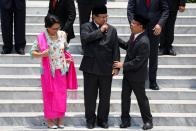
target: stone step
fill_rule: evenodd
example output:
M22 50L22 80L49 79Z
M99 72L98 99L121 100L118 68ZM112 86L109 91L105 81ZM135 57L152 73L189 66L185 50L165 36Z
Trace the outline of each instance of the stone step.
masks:
M196 55L194 54L179 54L176 56L170 56L166 55L162 56L159 56L159 65L196 65ZM2 55L0 53L0 64L38 64L40 63L40 59L31 59L29 54L21 55L16 54L12 54ZM82 59L83 55L77 54L72 54L75 64L80 64ZM121 54L121 61L124 61L125 54Z
M187 44L173 44L173 46L177 54L195 54L196 50L196 45L194 44L189 44L185 43ZM80 54L82 50L81 45L81 43L70 43L70 47L69 51L73 54ZM122 54L126 54L126 50L120 48L121 55ZM28 53L31 48L31 44L28 48L28 46L26 46L26 50Z
M26 14L39 14L46 15L48 11L48 4L49 6L48 2L43 2L43 1L38 3L34 2L29 2L27 3ZM107 6L108 8L108 13L109 15L113 15L117 14L120 15L124 14L122 15L126 14L126 10L127 2L122 2L116 3L112 2L108 2ZM75 2L76 10L76 14L78 14L77 4ZM118 12L120 11L124 11L122 13Z
M196 25L176 25L175 28L176 26L175 30L175 34L196 34ZM45 30L44 24L31 23L27 23L26 26L26 32L29 33L37 33L41 32ZM129 34L130 32L129 24L113 24L113 26L118 30L116 31L120 34ZM79 33L79 24L74 24L74 31L77 33ZM0 31L1 33L1 29L0 27Z
M186 23L187 25L191 25L195 23L196 17L196 16L177 16L176 23L174 24L178 25L182 25Z
M38 75L0 75L0 80L1 86L9 86L14 87L12 86L21 87L36 87L41 85L40 80L40 76ZM157 81L161 88L196 88L196 76L186 76L182 75L184 76L157 76ZM120 74L119 76L115 76L113 79L112 86L119 87L117 86L121 86L122 78L122 77ZM79 86L83 86L83 76L79 75L77 77ZM148 89L148 81L145 83L147 84L146 86Z
M48 130L47 126L28 126L30 127L24 126L1 126L1 131L31 131L48 131ZM194 126L155 126L149 131L195 131L196 129L196 127ZM118 125L111 127L111 126L106 130L109 131L136 131L141 130L141 127L139 126L132 126L126 129L123 129L119 128L119 125ZM75 130L82 131L86 131L90 130L88 129L84 126L79 126L65 125L67 126L63 129L60 130L63 131L77 131ZM91 130L99 131L103 131L105 129L98 127L95 128Z
M191 44L195 44L196 38L196 34L175 34L174 39L174 44L178 43L185 44L187 43ZM26 41L29 43L31 43L35 41L36 39L36 35L37 37L38 33L26 33ZM130 34L118 34L119 37L126 41L127 40L130 38ZM76 37L70 41L74 43L79 43L80 39L79 37L79 33L75 33ZM0 33L0 41L2 41L2 33Z
M109 16L108 21L108 23L112 25L115 24L128 24L128 20L126 14L122 15L118 15L120 16L115 15ZM196 21L196 16L178 16L176 21L176 25L181 25L185 24L190 25L195 25ZM43 25L44 21L45 14L43 15L41 15L37 14L39 15L33 14L27 14L26 17L26 23L42 23ZM79 19L77 14L74 24L75 22L75 24L79 24Z
M39 75L40 73L40 64L0 64L0 75L5 75L3 74L10 75ZM196 75L196 65L158 65L158 70L157 74L160 76L169 76L167 75L176 76L184 76L182 75L188 76L192 76ZM76 70L77 75L82 75L83 73L83 72L79 70L80 65L79 64L75 64ZM122 74L122 70L120 70L120 74Z
M196 100L195 94L196 96L196 91L195 89L187 88L161 88L160 90L156 91L150 89L146 89L147 95L149 100ZM38 99L42 99L41 87L0 87L0 96L1 100L7 100L11 99L18 100L28 100L32 99L36 100ZM68 90L67 93L67 98L70 100L84 99L83 91L83 87L80 87L76 90ZM112 90L111 96L111 100L120 100L121 98L121 92L122 88L121 86L117 87L113 86L111 90ZM133 93L131 98L134 100L136 99L134 93Z
M175 50L177 53L178 54L195 54L196 50L196 46L195 44L191 44L185 43L187 44L173 44L173 46ZM81 43L70 43L69 46L69 52L73 54L80 54L82 50L81 45ZM31 46L32 48L33 43L27 43L25 48L25 52L27 53L30 52ZM126 51L125 50L120 48L121 55L122 54L126 54ZM3 44L1 41L0 44L0 48L1 50Z
M195 100L196 86L196 75L195 68L196 62L195 49L196 34L195 30L196 16L196 6L192 4L187 4L187 10L183 13L178 13L178 17L176 23L174 47L179 55L175 56L160 56L159 59L158 82L161 88L159 91L154 91L149 89L146 90L150 103L151 109L153 113L155 128L152 130L160 131L166 131L170 130L175 131L196 131L196 113L195 108L196 104ZM0 55L0 125L0 130L47 130L44 125L46 125L42 112L43 110L41 97L41 93L39 69L39 60L31 60L29 54L23 56L14 54L8 55ZM82 72L77 71L79 87L78 91L68 91L68 103L65 121L66 128L63 130L87 130L85 126L83 98L83 78L81 74ZM28 52L33 42L36 38L37 33L44 29L43 24L44 17L47 13L48 1L27 1L27 45L26 52ZM116 0L119 2L108 2L107 7L108 5L109 22L116 26L119 34L124 40L128 39L130 35L126 14L127 0ZM120 116L121 112L120 108L121 100L120 102L122 74L118 76L114 77L111 98L111 111L109 120L110 128L107 130L122 130L118 128L120 122ZM78 14L74 26L76 34L76 39L73 39L70 44L70 50L73 54L77 70L83 56L78 54L81 52L79 35ZM135 97L133 94L132 99L131 116L133 116L132 123L133 126L127 130L137 130L141 128L142 122ZM0 35L0 48L2 48L2 43L1 32ZM126 52L122 52L122 61L124 58ZM148 80L145 85L148 88ZM102 130L101 128L97 128L94 130Z
M156 113L196 113L196 109L195 111L196 105L196 101L194 100L149 100L151 111L151 112ZM41 99L39 100L33 100L35 99L29 100L18 100L12 99L10 100L0 100L0 112L43 112L43 103ZM83 112L85 111L84 106L84 99L69 100L68 98L67 103L67 112ZM121 100L111 100L110 103L110 112L121 112ZM139 114L139 110L138 105L136 100L132 100L131 103L131 111L134 112L138 112ZM98 101L97 104L98 106Z
M38 2L32 1L33 2L28 2L27 4L27 8L26 10L27 14L47 14L48 8L48 0L47 2L43 1ZM125 16L127 13L127 4L129 3L125 2L108 2L107 4L108 10L108 14L111 15L120 15ZM193 4L187 4L185 12L182 13L178 13L179 17L180 16L195 15L196 13L196 9L195 11L196 6ZM76 13L78 14L77 4L75 4L76 6Z
M0 126L41 126L46 125L46 123L43 117L43 113L39 112L23 112L17 113L13 112L11 113L6 112L8 113L0 113ZM196 126L196 113L152 113L153 117L153 124L156 126ZM64 120L65 125L78 126L85 126L86 122L85 123L84 113L82 112L76 112L78 113L71 112L67 112L65 117ZM114 126L118 126L120 123L121 122L120 117L121 112L117 112L113 113L110 113L108 122L111 127ZM131 113L130 115L132 116L132 120L131 122L132 126L140 126L143 124L140 115L140 113Z

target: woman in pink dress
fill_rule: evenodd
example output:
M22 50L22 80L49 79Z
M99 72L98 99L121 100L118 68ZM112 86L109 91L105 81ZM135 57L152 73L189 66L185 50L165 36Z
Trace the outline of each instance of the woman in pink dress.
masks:
M48 128L54 129L59 128L64 128L63 122L63 118L66 111L66 101L67 97L66 90L69 89L77 89L78 85L77 84L76 74L74 65L73 60L69 52L67 51L68 47L67 40L67 36L65 32L59 30L60 28L60 23L57 17L53 15L48 14L45 18L45 24L46 30L38 35L36 40L33 45L30 53L32 57L36 58L40 58L42 59L41 66L41 80L42 90L44 109L44 116L47 121L48 125ZM55 125L55 120L57 123L57 125Z

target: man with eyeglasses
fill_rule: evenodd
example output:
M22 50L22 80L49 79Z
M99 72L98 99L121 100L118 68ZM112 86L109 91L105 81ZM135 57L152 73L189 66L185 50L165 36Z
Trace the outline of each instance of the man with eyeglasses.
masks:
M105 5L101 5L93 8L92 13L93 21L85 23L81 27L81 38L82 46L84 53L82 61L80 66L80 70L83 71L84 81L84 96L85 110L86 126L90 129L94 128L96 119L97 118L97 125L103 128L108 128L108 119L110 104L111 84L113 75L117 75L119 70L117 69L113 69L113 61L120 61L120 53L118 45L118 41L117 32L115 28L107 23L107 9ZM99 93L99 100L97 116L96 116L95 112L96 108L96 100Z
M126 50L127 52L124 62L124 63L117 61L114 62L114 68L123 68L123 79L122 84L121 105L121 112L122 110L121 118L122 124L121 122L120 128L126 128L130 126L131 126L131 121L130 123L131 118L129 114L130 110L131 102L131 95L132 91L133 91L137 99L142 118L144 124L142 128L143 130L147 130L153 128L153 122L148 99L146 95L145 88L145 81L147 74L147 69L148 59L150 52L150 48L149 39L145 30L149 20L144 17L139 15L135 15L134 18L130 24L130 26L132 34L129 41L125 42L120 39L119 38L119 43L120 47Z

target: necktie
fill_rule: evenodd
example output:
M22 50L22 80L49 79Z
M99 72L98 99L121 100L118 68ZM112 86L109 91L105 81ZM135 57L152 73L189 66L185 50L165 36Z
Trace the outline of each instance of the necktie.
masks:
M55 9L57 2L57 0L52 0L52 8Z
M130 39L131 43L135 42L134 41L134 37L135 38L134 34L132 32Z
M149 9L151 2L151 0L146 0L146 5Z

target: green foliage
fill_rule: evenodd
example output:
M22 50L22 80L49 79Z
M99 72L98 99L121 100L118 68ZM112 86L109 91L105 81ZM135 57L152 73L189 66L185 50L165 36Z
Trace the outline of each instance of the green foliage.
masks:
M196 0L187 0L188 3L196 3Z

